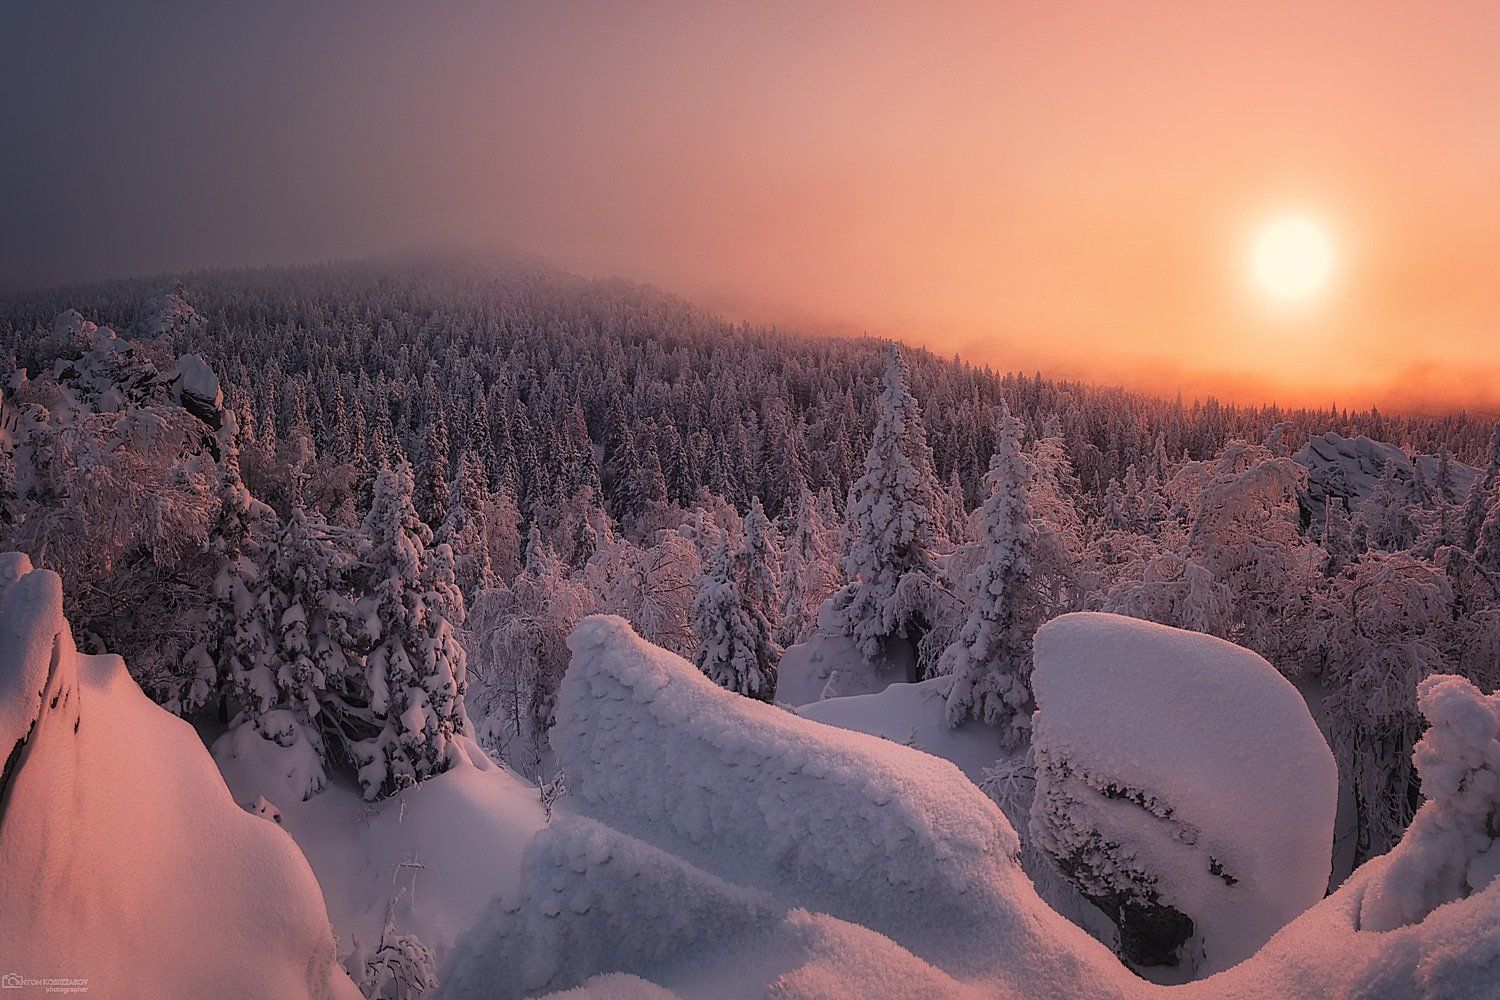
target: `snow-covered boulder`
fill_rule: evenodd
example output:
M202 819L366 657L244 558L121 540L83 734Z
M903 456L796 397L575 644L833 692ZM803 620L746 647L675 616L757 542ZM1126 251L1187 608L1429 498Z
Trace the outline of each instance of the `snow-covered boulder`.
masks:
M317 882L299 850L279 826L236 806L193 728L148 701L117 657L78 655L62 612L61 581L51 571L33 570L24 556L9 554L0 558L0 730L7 758L0 786L0 968L23 978L81 980L93 996L358 997L358 992L338 964L334 939Z
M1035 840L1090 900L1116 919L1123 956L1139 966L1172 965L1202 976L1247 958L1279 928L1322 897L1328 883L1338 772L1331 754L1298 691L1257 654L1214 637L1109 614L1077 613L1054 619L1036 633L1034 685L1037 701L1034 742L1037 776L1030 826Z
M224 415L223 408L224 396L218 378L203 359L197 354L187 354L179 357L168 379L176 400L182 407L209 426L217 430L222 424Z
M553 740L573 808L727 881L766 890L785 909L801 907L862 925L954 973L1000 969L1019 984L1067 961L1079 982L1088 982L1091 968L1118 967L1106 949L1039 902L1015 858L1020 844L1001 811L949 762L880 738L830 727L726 691L711 683L687 661L642 641L616 616L593 616L580 623L569 642L574 657L560 689Z

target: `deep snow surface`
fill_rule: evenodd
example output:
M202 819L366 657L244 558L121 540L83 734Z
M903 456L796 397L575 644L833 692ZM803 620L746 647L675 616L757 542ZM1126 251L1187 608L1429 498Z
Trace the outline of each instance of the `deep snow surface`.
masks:
M26 739L8 765L0 810L0 971L32 979L85 979L90 997L358 997L358 992L336 962L334 940L318 886L302 854L282 829L236 806L193 728L148 701L117 657L77 655L63 613L59 578L10 554L0 576L0 711L8 755L19 732ZM35 710L35 726L16 722Z

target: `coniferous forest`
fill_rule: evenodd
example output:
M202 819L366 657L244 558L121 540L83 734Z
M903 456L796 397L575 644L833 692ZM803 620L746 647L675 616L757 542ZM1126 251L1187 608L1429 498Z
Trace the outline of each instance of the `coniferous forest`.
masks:
M602 795L563 763L598 732L560 716L570 663L588 657L588 615L617 615L638 640L682 657L720 689L809 716L910 687L936 714L894 707L909 735L825 717L953 760L1016 827L1021 863L1046 901L1138 967L1225 968L1213 917L1164 896L1151 851L1122 847L1077 796L1127 799L1173 823L1172 782L1140 788L1093 775L1075 743L1048 742L1034 677L1043 625L1071 612L1105 612L1217 637L1259 655L1299 691L1337 766L1337 812L1317 894L1398 845L1432 791L1420 740L1443 715L1422 700L1428 678L1454 675L1485 691L1500 683L1500 431L1491 419L1183 401L984 368L871 338L819 339L727 322L648 286L579 279L540 264L442 258L190 274L13 296L0 303L6 357L0 475L0 545L55 573L79 653L118 653L148 697L206 733L224 769L271 754L285 801L255 800L263 815L348 790L369 804L399 799L401 814L443 806L407 796L477 754L533 786L550 822L555 803ZM479 973L410 929L412 900L392 894L379 933L342 966L372 996ZM1209 868L1233 887L1234 846L1218 845ZM944 750L978 733L988 752Z

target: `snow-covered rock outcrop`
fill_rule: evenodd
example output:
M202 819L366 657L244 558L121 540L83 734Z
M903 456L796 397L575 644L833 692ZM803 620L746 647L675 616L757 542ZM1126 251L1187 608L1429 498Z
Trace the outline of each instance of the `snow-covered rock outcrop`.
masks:
M676 891L687 893L704 914L662 948L646 925L634 930L644 944L627 952L652 958L615 968L647 975L671 970L671 955L698 957L717 946L715 924L727 920L775 951L795 936L793 914L803 908L847 932L887 943L912 968L947 970L933 976L984 974L1017 989L1053 978L1064 965L1072 982L1104 986L1120 969L1109 951L1039 902L1015 859L1019 844L1003 813L949 762L879 738L825 726L720 689L683 659L640 640L619 617L597 616L583 620L570 640L574 658L561 687L553 743L570 790L569 805L611 831L552 832L529 851L523 894L500 905L530 921L560 922L547 933L519 930L513 917L491 914L496 949L503 929L533 942L528 957L551 988L572 985L554 974L566 964L538 952L576 939L561 924L585 920L600 928L632 922L602 911L625 909L645 914L644 924L663 924L656 908ZM584 885L592 872L622 887L603 896ZM585 974L609 970L595 957L575 971ZM455 983L473 983L472 973L460 967ZM476 956L488 948L476 939L469 948Z
M236 806L193 728L149 702L117 657L79 655L62 612L61 585L56 573L33 569L24 555L0 555L0 739L6 759L0 786L0 969L26 979L82 980L92 996L358 997L358 992L341 969L319 886L298 848L279 827Z
M1141 966L1176 965L1202 976L1246 959L1281 926L1321 898L1328 882L1337 785L1336 763L1297 690L1257 654L1214 637L1109 614L1077 613L1054 619L1036 633L1034 686L1038 705L1034 738L1037 780L1031 823L1033 837L1088 899L1116 918L1123 956Z
M1412 492L1418 466L1427 483L1435 485L1440 481L1440 461L1438 456L1422 455L1413 458L1397 446L1363 437L1349 438L1331 432L1312 437L1305 446L1293 455L1294 460L1308 469L1308 496L1312 517L1321 519L1324 503L1330 496L1344 499L1348 508L1353 510L1369 495L1389 464L1398 483ZM1461 500L1469 489L1478 470L1451 459L1448 464L1449 488L1453 494L1452 499Z

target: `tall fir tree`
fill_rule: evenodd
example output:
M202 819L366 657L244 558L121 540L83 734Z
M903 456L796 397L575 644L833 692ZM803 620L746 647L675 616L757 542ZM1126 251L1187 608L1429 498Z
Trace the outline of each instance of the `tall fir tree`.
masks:
M766 702L772 701L775 692L777 651L766 618L755 611L737 583L726 539L721 539L708 567L707 575L700 581L692 606L694 629L700 641L695 661L700 670L713 682L731 691Z
M454 633L450 616L464 604L451 575L451 552L438 561L427 551L433 535L412 504L413 485L410 470L406 467L383 470L376 479L373 503L362 528L369 545L362 567L366 593L358 603L363 617L376 623L374 645L365 659L365 676L369 691L369 706L379 732L352 747L360 766L358 774L367 798L383 797L447 769L459 753L452 738L464 730L463 694L466 672L466 656Z
M842 617L845 632L868 662L878 662L890 638L908 635L920 611L922 592L934 578L934 516L931 503L935 491L920 410L906 386L905 366L893 345L888 352L878 417L863 475L851 487L847 514L850 545L845 568L850 581L842 598Z
M997 415L997 444L984 481L990 493L977 514L975 545L982 548L978 570L969 580L969 614L957 638L940 657L937 672L953 676L945 709L950 726L974 718L999 728L1005 748L1020 746L1029 732L1032 695L1030 685L1032 637L1038 624L1038 605L1030 592L1037 535L1034 514L1027 497L1033 471L1022 449L1020 424L1002 404Z

